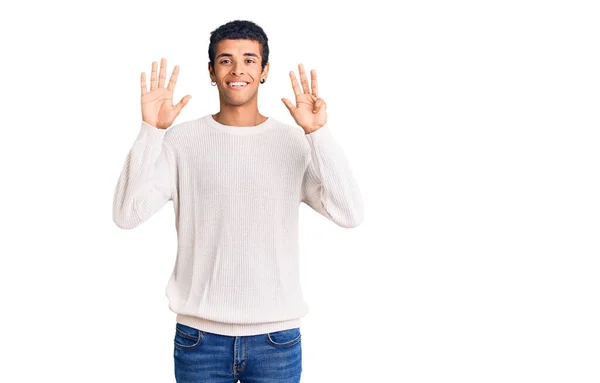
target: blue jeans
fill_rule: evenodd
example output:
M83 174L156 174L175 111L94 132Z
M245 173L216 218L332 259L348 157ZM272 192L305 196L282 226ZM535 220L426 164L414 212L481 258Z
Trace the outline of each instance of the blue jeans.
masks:
M302 368L301 332L298 327L269 333L247 336L228 336L200 330L177 322L174 340L175 379L177 383L245 383L300 383Z

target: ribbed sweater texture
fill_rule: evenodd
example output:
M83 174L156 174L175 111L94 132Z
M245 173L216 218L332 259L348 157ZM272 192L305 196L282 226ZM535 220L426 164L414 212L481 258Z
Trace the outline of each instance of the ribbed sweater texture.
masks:
M300 283L298 228L299 207L302 201L315 211L341 227L352 229L363 221L363 199L344 151L334 138L329 123L307 135L302 128L283 123L271 117L259 125L242 127L221 124L209 115L161 129L142 121L139 132L127 156L114 191L113 220L118 227L131 230L146 221L169 201L173 201L177 239L176 259L165 292L177 322L205 331L232 336L253 335L300 327L300 318L308 313L309 307L303 296Z

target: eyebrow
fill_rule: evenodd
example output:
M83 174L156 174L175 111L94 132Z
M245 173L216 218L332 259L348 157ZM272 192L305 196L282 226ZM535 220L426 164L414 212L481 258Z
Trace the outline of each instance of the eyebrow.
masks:
M232 54L226 53L221 53L214 59L217 59L221 57L232 57ZM249 53L244 53L243 56L250 56L258 58L258 57L259 56L254 53L247 52Z

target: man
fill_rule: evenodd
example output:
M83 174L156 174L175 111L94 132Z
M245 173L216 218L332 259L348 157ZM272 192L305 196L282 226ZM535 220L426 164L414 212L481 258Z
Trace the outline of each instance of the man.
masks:
M291 126L262 115L257 106L258 89L267 79L269 70L267 37L262 28L252 22L236 20L222 25L211 33L208 68L211 82L219 91L220 109L218 113L170 126L192 96L188 95L174 106L172 98L179 70L176 65L165 88L166 59L162 59L157 79L157 63L153 61L149 92L146 85L145 72L141 74L142 126L124 164L114 195L113 220L120 228L129 229L140 225L169 201L173 200L178 241L177 258L166 289L170 309L177 314L174 343L175 376L178 382L299 382L302 369L300 319L309 309L301 293L299 273L298 226L299 203L304 202L317 212L343 228L358 226L364 218L362 197L343 151L334 139L327 122L325 101L319 97L316 71L311 71L310 87L303 65L299 65L300 84L292 71L290 77L295 96L295 105L287 98L282 99L298 126Z

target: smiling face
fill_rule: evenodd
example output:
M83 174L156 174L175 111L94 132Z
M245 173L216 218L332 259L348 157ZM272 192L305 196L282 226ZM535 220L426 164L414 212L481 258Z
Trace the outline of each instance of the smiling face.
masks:
M266 79L268 72L269 63L267 62L263 71L261 64L262 60L260 43L254 40L242 39L226 39L221 41L216 45L216 49L214 63L214 69L209 62L209 73L212 81L216 81L220 96L222 102L234 106L240 106L252 102L256 103L257 98L258 88L262 79Z

